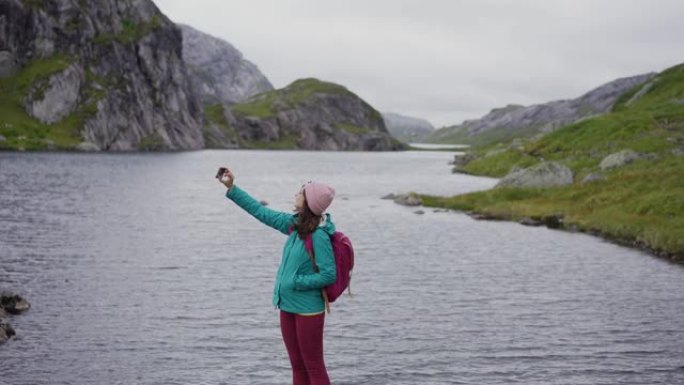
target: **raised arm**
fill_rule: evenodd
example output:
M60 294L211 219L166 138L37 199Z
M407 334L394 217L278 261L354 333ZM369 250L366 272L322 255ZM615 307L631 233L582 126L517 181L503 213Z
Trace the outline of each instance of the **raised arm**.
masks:
M261 222L287 235L291 226L294 224L294 214L291 214L270 209L265 207L236 185L233 185L226 193L226 197L232 200L239 206Z
M294 214L276 211L263 206L246 192L234 184L234 176L230 170L226 170L219 180L229 189L226 193L226 197L236 203L236 204L261 222L287 235L295 220Z

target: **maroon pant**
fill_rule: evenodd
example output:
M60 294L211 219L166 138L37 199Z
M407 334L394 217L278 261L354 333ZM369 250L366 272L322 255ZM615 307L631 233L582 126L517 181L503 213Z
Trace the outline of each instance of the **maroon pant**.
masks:
M293 385L329 385L330 381L325 367L323 351L323 334L325 313L313 316L304 316L286 312L281 310L280 315L280 325L283 338L291 363L293 375Z

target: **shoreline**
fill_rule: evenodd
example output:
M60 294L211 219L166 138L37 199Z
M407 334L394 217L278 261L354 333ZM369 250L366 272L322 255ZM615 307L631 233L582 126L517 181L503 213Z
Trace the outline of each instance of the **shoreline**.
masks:
M563 214L544 215L540 216L530 215L525 216L521 215L515 215L511 212L505 213L493 213L484 209L478 209L466 210L453 207L446 202L449 197L440 197L421 194L417 194L421 201L421 206L433 208L445 209L465 214L476 220L501 221L516 222L524 226L537 227L543 226L553 230L559 230L572 233L580 233L590 235L611 243L645 252L650 255L674 264L684 266L684 253L680 253L653 248L644 242L639 240L634 237L623 237L595 228L589 228L573 221L566 222Z

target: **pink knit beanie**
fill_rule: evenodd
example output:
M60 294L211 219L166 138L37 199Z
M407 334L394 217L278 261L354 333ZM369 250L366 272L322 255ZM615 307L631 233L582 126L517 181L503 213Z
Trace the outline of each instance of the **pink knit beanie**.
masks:
M315 215L322 215L331 203L335 195L335 189L325 184L317 182L312 182L307 184L306 184L304 188L306 201L309 208Z

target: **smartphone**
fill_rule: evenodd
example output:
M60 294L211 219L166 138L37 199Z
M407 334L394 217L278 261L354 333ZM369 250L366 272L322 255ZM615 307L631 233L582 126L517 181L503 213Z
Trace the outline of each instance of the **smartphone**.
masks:
M223 175L227 170L228 169L224 167L220 167L217 172L216 177L217 179L221 179Z

